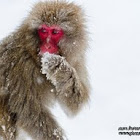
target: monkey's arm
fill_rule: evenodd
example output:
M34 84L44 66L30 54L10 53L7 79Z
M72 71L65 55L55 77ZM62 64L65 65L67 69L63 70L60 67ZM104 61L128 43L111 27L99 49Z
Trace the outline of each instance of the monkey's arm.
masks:
M79 111L82 106L82 104L88 100L88 89L85 82L79 76L77 72L65 59L65 58L58 55L56 55L47 53L43 55L42 60L42 73L45 74L46 74L47 79L51 81L51 82L55 87L59 101L63 104L65 104L67 108L75 114L78 110Z

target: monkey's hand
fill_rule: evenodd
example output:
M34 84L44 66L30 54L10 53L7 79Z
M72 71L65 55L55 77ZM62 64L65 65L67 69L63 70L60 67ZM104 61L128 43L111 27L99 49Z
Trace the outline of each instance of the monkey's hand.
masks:
M66 104L67 107L74 113L76 113L79 109L80 106L81 108L81 104L88 99L88 95L86 91L85 87L80 80L75 69L67 62L65 58L58 55L46 53L42 56L42 74L46 74L47 79L51 81L51 82L55 87L56 93L57 91L58 98L61 102L62 103Z

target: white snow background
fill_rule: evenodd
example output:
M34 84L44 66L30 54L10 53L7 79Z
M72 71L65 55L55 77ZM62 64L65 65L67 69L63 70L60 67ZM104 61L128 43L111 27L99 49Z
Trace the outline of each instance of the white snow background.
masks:
M56 118L59 123L64 129L69 139L70 140L139 140L140 136L122 136L118 135L118 128L121 127L133 126L140 127L140 0L71 0L81 5L85 10L87 17L87 23L88 29L90 33L90 39L89 44L90 48L87 54L87 64L89 73L90 81L92 87L91 92L91 99L89 103L83 110L79 115L74 118L68 118L57 104L52 110L53 114L55 114ZM30 10L33 4L40 0L0 0L0 39L4 38L7 35L15 29L22 21L26 16ZM30 140L30 137L26 138L21 135L19 140Z

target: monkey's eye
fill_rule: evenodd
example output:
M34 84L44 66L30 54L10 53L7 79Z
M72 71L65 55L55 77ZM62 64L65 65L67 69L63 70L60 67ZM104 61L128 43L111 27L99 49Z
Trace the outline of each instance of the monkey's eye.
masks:
M47 33L47 30L44 28L42 28L41 31L43 33Z
M52 30L52 34L56 35L54 34L59 34L59 30L55 29Z

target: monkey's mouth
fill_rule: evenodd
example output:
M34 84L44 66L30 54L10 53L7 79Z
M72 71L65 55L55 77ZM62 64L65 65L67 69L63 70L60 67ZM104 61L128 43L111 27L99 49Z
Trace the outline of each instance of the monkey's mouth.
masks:
M44 54L44 53L48 52L52 54L58 54L59 52L59 47L56 45L54 45L50 43L46 43L42 45L41 44L40 50L40 54Z

